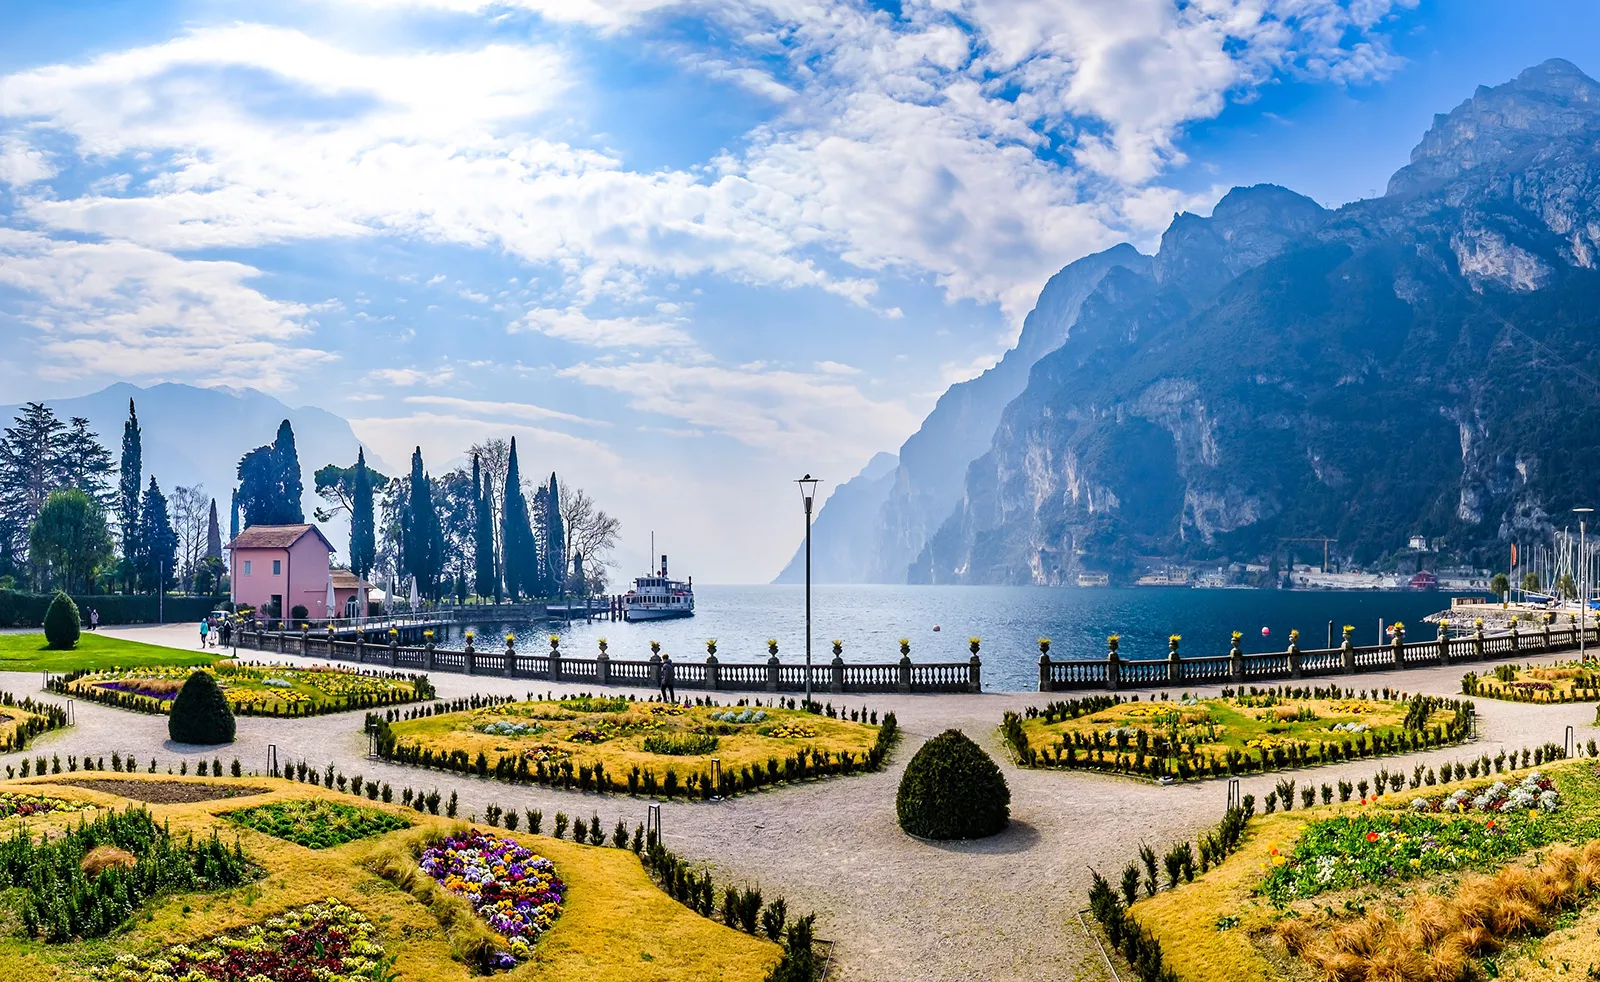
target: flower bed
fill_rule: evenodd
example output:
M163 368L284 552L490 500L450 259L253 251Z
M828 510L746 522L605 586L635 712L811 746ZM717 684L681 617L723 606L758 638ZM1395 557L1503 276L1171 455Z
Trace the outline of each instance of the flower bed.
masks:
M1272 849L1271 866L1259 887L1260 894L1280 905L1330 890L1363 884L1402 880L1443 871L1492 867L1548 841L1546 829L1536 813L1479 820L1472 818L1443 820L1426 815L1374 812L1352 817L1338 817L1309 823L1291 854L1285 856Z
M1448 795L1435 798L1420 796L1411 800L1410 807L1415 812L1450 813L1476 812L1483 813L1511 813L1538 810L1548 813L1556 811L1560 804L1560 796L1551 780L1536 770L1511 786L1500 780L1484 788L1458 789Z
M696 797L729 796L773 784L879 768L894 734L886 716L881 727L876 712L825 705L820 713L788 708L775 698L760 705L671 705L650 701L580 697L482 706L456 712L428 714L391 711L370 716L381 758L498 779L579 789Z
M14 752L26 749L31 739L36 735L68 725L65 708L52 703L35 701L30 696L18 700L10 692L0 692L0 753Z
M303 799L262 805L227 813L224 817L237 824L312 849L330 848L352 841L409 827L410 823L387 812L318 799Z
M111 982L171 982L175 980L213 980L217 982L297 982L353 980L386 980L393 977L382 946L374 940L375 928L365 917L336 899L295 908L252 927L194 943L174 945L151 957L120 953L111 964L94 968L93 977Z
M253 666L222 662L213 668L155 667L74 673L50 682L54 691L140 712L167 713L184 680L194 671L211 671L236 715L301 716L402 704L434 698L434 688L426 676L325 667L300 669L281 666Z
M1553 703L1600 700L1600 671L1593 662L1568 661L1544 665L1501 664L1483 673L1469 672L1462 678L1462 691L1465 695L1522 702Z
M64 813L78 812L96 807L86 802L15 792L0 792L0 820L16 817L29 817L57 812Z
M508 968L531 957L534 944L560 914L566 889L550 860L537 855L512 840L474 831L450 838L423 853L419 862L421 869L441 885L466 899L494 932L506 942L506 950L497 954L490 968Z
M1017 759L1026 766L1099 770L1151 778L1188 779L1237 775L1344 761L1442 746L1465 740L1469 729L1469 703L1389 690L1356 691L1338 687L1286 687L1223 691L1222 697L1138 700L1115 696L1091 696L1005 714L1001 730Z

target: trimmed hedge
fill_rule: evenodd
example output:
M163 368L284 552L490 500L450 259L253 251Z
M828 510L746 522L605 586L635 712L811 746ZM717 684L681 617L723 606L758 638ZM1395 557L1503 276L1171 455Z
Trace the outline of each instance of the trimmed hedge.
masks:
M84 616L90 607L99 611L101 625L157 623L159 610L167 623L197 621L217 607L224 598L216 598L167 595L158 609L158 598L153 595L102 594L98 595L76 595L72 597ZM37 628L41 626L53 596L0 589L0 627Z
M43 622L43 626L48 648L52 650L70 650L76 647L80 634L80 622L78 608L67 594L58 591L51 600Z
M211 745L230 743L236 738L236 723L226 697L210 673L197 670L186 680L173 701L169 722L169 735L173 741L186 744Z
M902 778L897 795L897 816L902 829L914 836L937 840L984 838L1001 832L1009 822L1010 791L996 763L960 730L950 729L928 741L914 756Z

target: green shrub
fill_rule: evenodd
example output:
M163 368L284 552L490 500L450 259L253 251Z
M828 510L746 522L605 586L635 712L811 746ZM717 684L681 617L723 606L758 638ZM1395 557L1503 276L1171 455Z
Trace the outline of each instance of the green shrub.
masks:
M223 816L236 824L313 849L331 848L352 841L409 827L405 820L384 812L318 799L274 803L227 813Z
M52 650L69 650L74 648L79 641L81 620L78 608L70 596L63 592L58 591L52 599L44 617L43 626L48 648Z
M908 834L936 840L981 838L999 833L1008 824L1010 793L1002 773L990 757L961 731L951 729L928 741L913 758L901 780L897 797L897 812L900 825Z
M184 682L172 704L169 726L169 735L174 742L203 745L230 743L236 738L236 723L226 698L209 672L196 671Z
M642 749L647 753L678 756L708 754L716 751L719 741L715 735L686 733L684 734L650 734L644 738Z

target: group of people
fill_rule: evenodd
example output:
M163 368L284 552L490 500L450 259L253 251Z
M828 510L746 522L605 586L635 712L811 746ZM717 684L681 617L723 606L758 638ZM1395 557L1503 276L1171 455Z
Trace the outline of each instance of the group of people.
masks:
M200 647L204 649L210 647L225 647L230 644L233 627L230 618L215 619L209 615L202 619L199 626L200 636ZM220 619L220 624L213 622Z

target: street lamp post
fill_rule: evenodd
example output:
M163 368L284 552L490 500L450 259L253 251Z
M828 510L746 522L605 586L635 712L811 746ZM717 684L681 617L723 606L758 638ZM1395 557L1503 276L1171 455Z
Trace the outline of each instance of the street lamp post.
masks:
M1592 513L1594 509L1589 507L1579 507L1572 510L1580 516L1580 540L1578 580L1580 612L1579 617L1580 661L1586 661L1586 623L1588 610L1587 559L1585 552L1585 528L1587 514Z
M811 600L811 529L815 491L818 481L808 473L796 482L800 487L804 511L806 532L805 537L806 574L805 587L806 629L805 656L805 703L808 710L812 701L812 627Z

